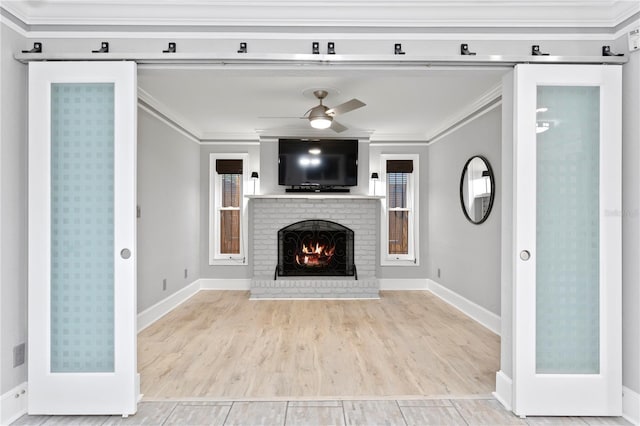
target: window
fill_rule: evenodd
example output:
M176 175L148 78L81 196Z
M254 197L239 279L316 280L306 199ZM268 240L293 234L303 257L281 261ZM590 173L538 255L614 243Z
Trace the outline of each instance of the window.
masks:
M407 186L409 174L402 172L387 172L388 216L388 253L392 255L403 254L405 255L409 253L409 245L408 241L409 233L409 211L407 200Z
M418 254L418 239L416 238L418 229L418 187L417 169L418 155L381 155L383 167L386 193L385 216L383 223L383 239L382 244L383 248L382 265L397 265L417 264Z
M246 264L246 201L244 197L244 191L246 179L246 154L211 154L210 159L210 234L209 242L210 254L210 264Z
M242 172L239 173L226 173L218 175L221 181L221 203L217 207L219 212L220 228L219 239L220 237L220 254L240 254L240 233L241 228L240 224L241 210L242 182Z

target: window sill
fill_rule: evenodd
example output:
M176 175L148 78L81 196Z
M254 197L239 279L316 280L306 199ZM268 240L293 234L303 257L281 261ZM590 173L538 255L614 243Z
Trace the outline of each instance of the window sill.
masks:
M209 261L209 265L212 266L247 266L248 264L247 260L243 258L238 258L230 259L226 258L222 258L218 259L210 259Z
M420 266L419 260L415 259L394 259L388 258L390 259L385 259L381 261L380 266Z

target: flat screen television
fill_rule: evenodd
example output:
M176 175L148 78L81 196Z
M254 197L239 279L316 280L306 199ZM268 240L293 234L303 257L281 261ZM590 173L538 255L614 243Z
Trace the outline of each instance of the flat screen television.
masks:
M358 140L317 140L295 139L279 139L279 185L311 189L315 188L322 189L357 186Z

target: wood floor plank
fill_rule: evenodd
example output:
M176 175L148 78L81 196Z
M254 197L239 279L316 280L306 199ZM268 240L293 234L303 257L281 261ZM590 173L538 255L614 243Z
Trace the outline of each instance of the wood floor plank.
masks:
M185 398L194 397L219 398L320 397L327 398L490 394L495 388L495 373L499 368L500 338L428 292L381 292L381 300L331 300L249 301L248 292L232 291L202 291L141 333L138 338L138 354L142 391L148 398Z

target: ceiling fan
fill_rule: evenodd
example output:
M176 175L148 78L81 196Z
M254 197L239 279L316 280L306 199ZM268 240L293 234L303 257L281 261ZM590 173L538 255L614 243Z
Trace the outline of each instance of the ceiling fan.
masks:
M320 89L314 91L313 94L318 98L320 103L305 113L305 117L308 112L308 119L312 127L318 129L325 129L330 127L336 132L341 132L347 130L345 126L333 120L335 116L346 113L366 105L366 104L359 100L354 98L346 102L331 108L323 105L323 99L327 98L328 92L325 90Z
M323 104L323 100L327 97L329 91L322 89L318 89L313 91L314 96L319 100L319 105L316 106L308 110L301 119L308 119L311 126L316 129L325 129L329 128L338 133L346 130L348 128L334 120L335 116L343 114L365 106L366 104L355 98L334 107L330 108ZM268 117L271 118L281 118L279 117Z

